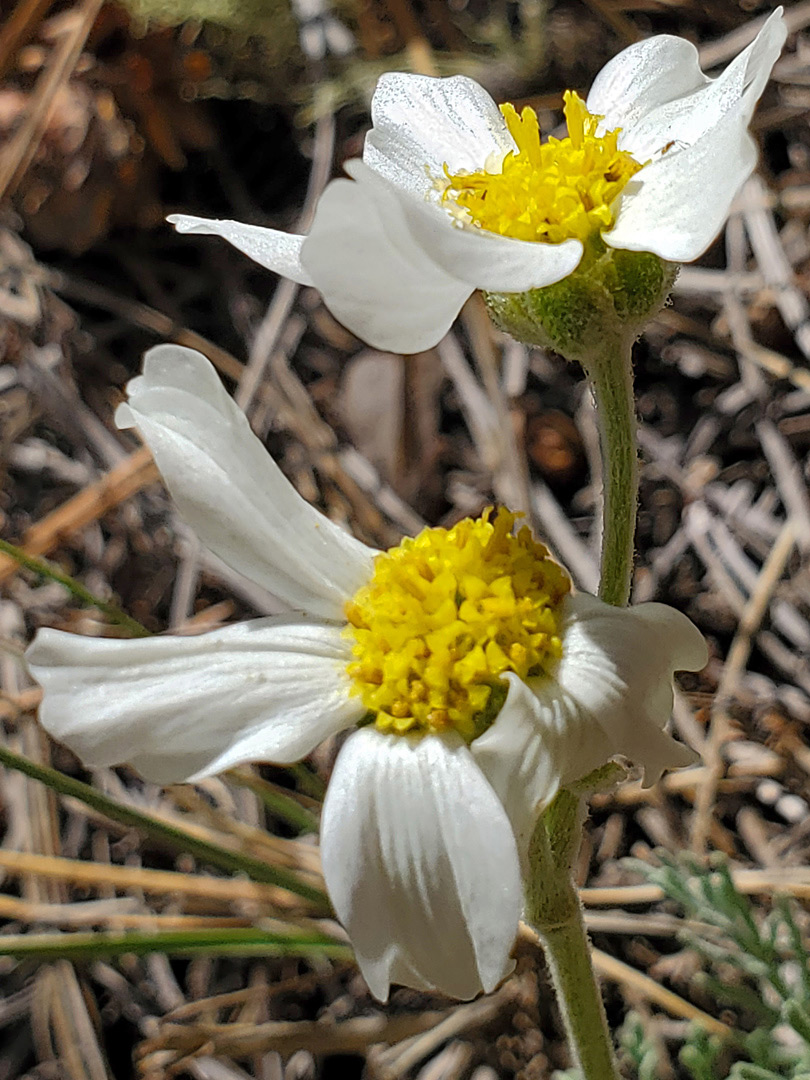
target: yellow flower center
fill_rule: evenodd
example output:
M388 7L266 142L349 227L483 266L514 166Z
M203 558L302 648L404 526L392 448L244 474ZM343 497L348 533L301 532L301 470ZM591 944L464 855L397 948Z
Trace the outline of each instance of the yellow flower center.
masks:
M451 202L459 220L486 230L522 240L556 243L572 238L584 239L613 225L612 205L631 177L643 167L617 146L620 128L599 136L595 133L602 117L590 114L581 98L574 91L566 91L564 111L569 133L562 141L552 137L541 145L537 115L529 106L519 114L509 102L500 108L518 150L510 153L491 171L451 174L445 164L445 178L439 182L444 203Z
M346 604L347 634L353 641L353 661L347 666L354 688L382 731L395 733L457 731L469 742L482 733L498 713L506 694L505 672L514 672L522 679L547 673L561 655L560 622L562 601L572 586L564 570L550 558L546 547L534 540L527 526L512 534L516 515L501 509L493 517L488 509L479 519L464 519L450 529L430 528L376 557L372 579Z

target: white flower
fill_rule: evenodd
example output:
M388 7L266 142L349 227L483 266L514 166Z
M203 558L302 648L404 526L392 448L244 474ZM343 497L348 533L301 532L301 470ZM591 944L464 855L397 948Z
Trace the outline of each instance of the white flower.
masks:
M116 417L122 427L138 426L182 512L203 543L228 563L287 602L295 612L234 625L198 636L158 636L138 640L90 639L50 629L40 631L27 654L31 672L45 690L40 719L47 730L95 768L126 761L156 783L199 779L247 761L295 762L329 736L362 723L339 752L323 810L321 849L326 885L373 994L384 1000L391 982L438 989L462 999L492 988L505 975L522 905L520 860L537 813L559 789L620 753L643 765L650 783L666 768L689 763L694 755L662 731L671 711L673 670L699 670L707 659L703 638L684 615L657 603L619 610L585 594L570 595L568 578L525 529L514 535L506 511L446 530L428 530L382 556L352 538L301 499L262 447L207 360L192 350L166 344L151 350Z
M584 239L596 232L613 248L652 252L671 262L695 260L719 233L737 193L756 165L756 146L747 129L755 107L787 36L781 7L770 16L757 37L714 81L702 74L694 45L671 35L656 36L628 47L598 73L584 108L576 95L567 95L566 114L572 139L539 145L533 111L518 116L509 105L501 113L484 89L467 77L434 78L400 73L383 74L374 93L363 158L345 164L351 178L331 181L320 200L308 237L239 223L176 215L170 218L181 232L218 234L265 267L300 283L317 286L330 310L354 333L378 348L407 353L433 347L447 331L464 302L475 289L511 293L547 286L569 275L581 261ZM583 140L587 153L576 153Z

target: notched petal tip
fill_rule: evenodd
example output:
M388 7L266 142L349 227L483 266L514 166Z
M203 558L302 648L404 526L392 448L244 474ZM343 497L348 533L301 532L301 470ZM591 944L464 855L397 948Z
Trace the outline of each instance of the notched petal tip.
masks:
M129 402L118 415L121 424L136 426L149 448L182 515L204 545L232 567L298 610L342 624L345 602L369 576L373 553L300 497L253 433L243 413L228 394L212 364L196 350L168 344L155 347L146 354L143 374L129 382Z
M587 594L579 593L566 600L563 655L555 678L563 699L569 701L569 712L587 720L593 730L601 732L609 750L608 757L619 754L644 767L649 778L657 778L665 769L681 767L694 761L692 753L663 731L671 715L674 691L673 675L676 670L700 670L707 662L707 649L701 634L684 614L661 604L645 604L627 609L614 608ZM580 776L601 764L590 757ZM582 742L583 760L591 754L591 742Z
M166 216L165 220L174 226L177 232L184 234L198 232L202 233L215 231L209 228L209 220L190 215L178 214L171 214Z
M677 741L666 732L645 730L642 765L642 788L648 789L656 785L666 772L695 765L700 761L700 755L690 747Z
M113 419L116 426L119 430L126 430L135 427L137 422L131 408L126 402L122 402L116 408Z

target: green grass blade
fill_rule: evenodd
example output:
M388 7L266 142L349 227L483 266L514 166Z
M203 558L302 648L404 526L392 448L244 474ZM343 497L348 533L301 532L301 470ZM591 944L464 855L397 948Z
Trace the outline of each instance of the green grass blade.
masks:
M79 932L28 934L0 936L0 956L44 962L60 959L75 960L107 959L127 954L142 955L158 952L180 957L207 956L253 956L314 955L350 959L353 955L349 945L319 933L288 934L270 933L254 928L227 929L193 929L150 933L130 932Z
M293 873L283 868L275 867L246 854L234 851L191 835L182 829L139 810L123 805L89 785L68 776L52 768L34 762L0 745L0 763L39 781L60 794L73 797L112 820L140 830L151 838L160 840L174 850L189 853L208 865L234 873L244 873L252 880L278 886L314 903L325 910L329 909L328 899L322 891L302 881Z
M110 622L127 630L131 637L140 637L151 636L150 631L116 605L97 596L75 579L59 570L48 562L28 554L18 547L0 538L0 551L6 554L22 566L50 580L57 582L83 603L96 608L107 616Z
M239 770L231 770L226 775L229 781L253 792L272 815L283 821L299 834L317 833L319 828L318 818L295 799L261 778Z

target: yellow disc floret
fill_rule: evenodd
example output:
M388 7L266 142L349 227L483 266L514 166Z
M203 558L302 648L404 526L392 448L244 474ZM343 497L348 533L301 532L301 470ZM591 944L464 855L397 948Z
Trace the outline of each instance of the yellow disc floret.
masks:
M430 528L375 558L373 577L346 605L347 633L353 640L353 659L348 668L353 686L381 730L396 733L455 730L470 742L492 722L505 696L504 672L513 672L523 679L547 673L561 656L560 622L562 601L570 589L570 579L525 526L512 533L516 515L501 509L493 517L489 510L476 520L464 519L450 529Z
M537 114L528 106L520 114L507 102L500 109L517 148L491 171L451 174L445 165L445 176L439 183L444 201L463 222L506 236L529 241L556 243L572 238L583 240L613 225L612 204L632 176L643 166L617 147L620 128L597 136L598 124L602 117L590 114L581 98L571 90L564 95L568 137L561 140L552 137L541 144Z

